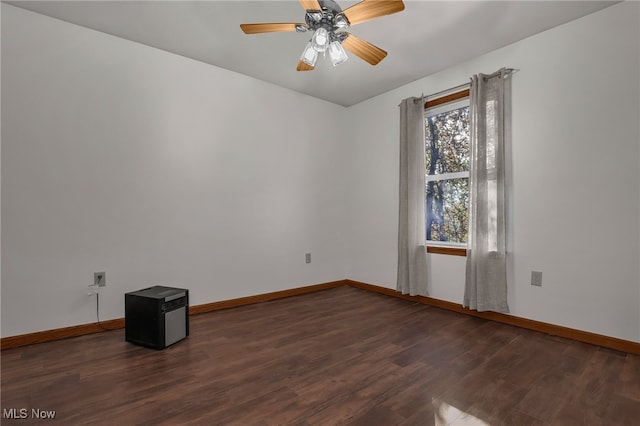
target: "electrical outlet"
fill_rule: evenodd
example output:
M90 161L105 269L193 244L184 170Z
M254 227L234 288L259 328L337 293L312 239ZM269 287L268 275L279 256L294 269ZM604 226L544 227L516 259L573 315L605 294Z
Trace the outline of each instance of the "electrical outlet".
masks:
M536 271L532 271L531 274L531 285L533 286L537 286L541 287L542 285L542 272Z
M99 287L103 287L106 286L106 272L94 272L94 285Z
M306 253L305 256L305 263L309 264L310 262L311 264L311 253Z

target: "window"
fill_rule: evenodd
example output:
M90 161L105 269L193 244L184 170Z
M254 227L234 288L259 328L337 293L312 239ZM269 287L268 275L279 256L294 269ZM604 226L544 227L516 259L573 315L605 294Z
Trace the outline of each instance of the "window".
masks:
M430 245L451 246L458 247L466 245L468 226L470 134L469 123L470 114L468 94L468 90L428 102L425 106L425 149L426 161L425 178L426 204L425 208L426 222L426 243Z

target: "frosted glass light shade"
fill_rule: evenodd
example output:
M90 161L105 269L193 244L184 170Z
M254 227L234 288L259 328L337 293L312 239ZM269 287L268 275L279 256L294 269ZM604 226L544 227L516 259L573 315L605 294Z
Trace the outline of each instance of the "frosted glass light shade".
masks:
M315 49L312 44L312 42L309 42L305 48L300 58L301 61L314 68L318 57L318 53Z
M333 41L329 46L329 55L333 66L337 66L346 61L348 57L344 49L339 41Z
M328 31L324 28L318 28L315 32L313 36L311 41L314 49L318 52L325 52L329 44L329 36Z

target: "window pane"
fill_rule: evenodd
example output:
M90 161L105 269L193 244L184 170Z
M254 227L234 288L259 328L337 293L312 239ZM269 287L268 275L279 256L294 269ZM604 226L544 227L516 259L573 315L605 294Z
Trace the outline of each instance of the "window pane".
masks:
M427 115L425 122L426 196L426 240L433 242L443 242L463 244L467 243L469 189L468 184L469 159L470 155L470 106L464 106L439 113Z
M468 178L461 178L426 182L426 241L444 241L454 243L466 243L467 239L468 221L468 201L469 195L468 182Z
M469 171L469 107L467 106L427 117L425 121L425 135L426 175L432 175Z

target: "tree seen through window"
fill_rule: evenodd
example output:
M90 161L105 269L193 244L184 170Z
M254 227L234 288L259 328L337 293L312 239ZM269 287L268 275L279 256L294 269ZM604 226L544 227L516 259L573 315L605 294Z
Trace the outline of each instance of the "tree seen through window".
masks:
M469 175L469 107L465 106L432 115L428 111L425 120L426 188L426 240L431 242L466 243L467 239L468 221L469 189L468 185Z

